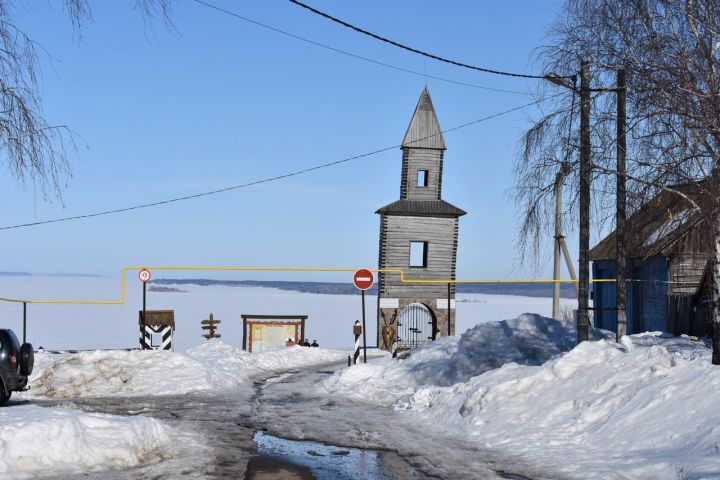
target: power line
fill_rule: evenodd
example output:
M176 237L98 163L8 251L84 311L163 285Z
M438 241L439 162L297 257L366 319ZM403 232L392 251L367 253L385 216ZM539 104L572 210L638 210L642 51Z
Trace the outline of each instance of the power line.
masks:
M426 57L446 63L474 70L492 74L519 78L542 79L546 79L546 75L538 75L514 73L481 67L476 66L452 60L433 54L405 45L374 33L368 31L323 12L301 2L297 0L289 0L289 1L318 15L358 32L383 42ZM564 77L560 76L559 78L573 78L569 76Z
M231 11L201 0L193 0L195 3L255 25L286 36L341 54L360 60L388 68L407 73L453 84L491 91L531 96L532 93L488 87L426 74L406 68L390 64L334 47L330 45L312 40L269 25L263 23Z
M160 201L142 204L116 209L73 216L0 227L0 230L6 230L84 219L126 212L199 198L239 189L292 177L374 155L401 147L402 145L391 146L327 163L310 167L284 174L266 178L246 183L195 194L172 198ZM419 139L413 142L419 142L443 133L447 133L471 126L545 101L547 99L541 99L536 101L478 119L443 131L438 134L431 135ZM555 97L561 94L557 94L547 98Z

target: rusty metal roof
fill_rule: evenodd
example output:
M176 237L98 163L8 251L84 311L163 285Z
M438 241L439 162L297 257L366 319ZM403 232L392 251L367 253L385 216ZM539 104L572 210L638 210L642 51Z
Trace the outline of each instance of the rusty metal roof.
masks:
M377 210L376 214L387 215L412 216L447 217L459 217L465 215L467 212L443 200L413 200L401 199Z
M430 96L429 92L426 87L421 95L409 125L402 143L402 148L419 148L445 150L446 147L442 133Z

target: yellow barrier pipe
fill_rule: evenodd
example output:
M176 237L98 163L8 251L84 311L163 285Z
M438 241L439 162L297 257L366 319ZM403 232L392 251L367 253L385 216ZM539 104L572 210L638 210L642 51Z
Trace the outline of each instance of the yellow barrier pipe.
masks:
M195 266L127 266L122 269L121 278L121 298L117 300L35 300L0 297L0 301L16 303L49 304L103 305L117 305L126 303L127 293L126 277L128 271L138 271L143 269L154 270L179 271L261 271L318 272L356 272L358 268L306 267L239 267ZM532 279L526 280L430 280L420 279L405 279L405 271L398 269L369 269L375 273L399 274L401 283L420 284L504 284L575 283L579 280ZM615 279L593 279L592 283L605 282L615 282Z

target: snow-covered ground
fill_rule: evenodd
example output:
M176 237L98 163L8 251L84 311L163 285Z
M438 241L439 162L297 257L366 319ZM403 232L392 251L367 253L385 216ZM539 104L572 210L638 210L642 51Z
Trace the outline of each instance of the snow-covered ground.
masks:
M720 416L714 403L720 394L720 371L710 364L710 351L703 342L689 338L667 338L657 333L629 336L617 345L608 332L592 330L594 340L575 347L576 333L573 327L532 313L508 320L480 323L460 336L445 338L414 350L405 359L375 358L369 363L342 369L315 387L314 393L336 398L340 396L396 412L399 422L405 420L476 445L479 449L518 459L553 478L720 478ZM250 391L253 376L344 360L348 351L296 347L251 355L216 339L182 353L102 351L58 355L40 352L30 391L18 398L60 398L182 394L194 391ZM181 432L159 421L141 416L121 417L80 412L74 409L16 404L0 411L0 469L21 478L104 469L123 468L179 456L176 438L186 438L182 445L201 445L204 439L195 432Z
M36 367L29 381L30 390L19 397L35 397L62 398L153 395L178 395L194 391L213 390L226 390L247 385L250 379L260 375L312 366L344 361L350 352L297 346L280 350L258 353L248 353L215 339L188 350L185 354L166 351L127 351L121 350L80 352L68 354L36 353Z
M351 348L353 343L352 324L362 316L360 295L324 295L286 291L270 288L178 285L184 292L147 292L147 309L174 309L176 322L175 350L181 352L203 342L200 321L211 313L222 321L219 331L226 342L233 345L242 345L242 314L309 314L305 336L319 341L321 347L338 348ZM36 348L59 349L135 348L138 344L138 313L142 305L142 289L133 272L128 277L127 303L123 305L57 305L27 304L27 338ZM120 277L0 276L0 297L46 299L116 300L120 298ZM507 319L528 311L550 316L552 299L499 295L459 294L457 305L457 331L462 332L479 322ZM1 327L11 327L20 337L22 330L22 304L0 302ZM367 341L373 346L376 336L376 296L366 295ZM572 308L574 301L563 299L563 303Z
M708 345L697 339L668 337L657 332L625 337L617 344L610 332L592 330L593 340L576 346L576 332L572 326L523 310L549 314L550 299L486 295L462 295L457 307L460 336L442 339L419 348L400 360L383 356L368 363L342 369L315 385L308 384L303 393L366 404L368 411L394 412L399 423L405 421L453 438L510 462L516 460L550 478L604 479L720 479L720 414L715 404L720 396L720 369L711 365ZM305 294L260 288L183 286L187 293L153 293L150 308L175 308L178 322L177 352L97 351L68 354L39 353L30 392L16 396L21 400L96 397L135 397L223 391L241 395L251 391L253 377L345 360L349 351L296 347L253 355L240 351L240 313L309 313L308 336L328 345L350 346L350 327L360 310L359 297ZM188 448L202 448L202 436L141 415L126 417L86 413L65 405L49 407L18 403L0 411L0 478L8 472L23 479L58 473L78 473L156 463L163 465L183 455L174 439L183 438ZM29 340L47 347L133 347L136 340L137 301L120 307L29 306ZM221 318L222 341L202 341L199 321L211 311ZM14 329L18 330L18 306L0 305ZM70 279L59 297L75 297L70 288L87 279ZM95 290L95 298L113 298L114 288ZM325 414L318 406L308 417ZM58 279L48 277L46 287Z
M575 329L536 315L524 315L513 320L480 324L459 337L445 339L415 350L404 360L381 359L372 364L354 366L339 372L323 383L329 394L349 396L357 400L392 407L429 426L477 442L479 447L512 454L542 468L550 477L667 479L720 478L720 414L715 403L720 394L720 370L710 364L710 350L700 341L688 338L664 338L659 332L625 337L621 344L605 339L574 346ZM597 330L595 336L613 337Z
M14 402L18 400L175 395L206 391L216 395L225 392L245 392L251 390L251 378L261 375L342 361L349 352L297 346L276 351L250 354L217 340L211 340L182 353L155 351L93 351L67 354L37 353L35 369L30 379L30 390L25 393L15 393L10 405L0 410L0 477L20 479L122 469L159 462L182 461L184 466L191 458L200 459L208 449L206 439L197 432L178 430L161 421L140 415L122 416L83 412L73 407L39 406Z

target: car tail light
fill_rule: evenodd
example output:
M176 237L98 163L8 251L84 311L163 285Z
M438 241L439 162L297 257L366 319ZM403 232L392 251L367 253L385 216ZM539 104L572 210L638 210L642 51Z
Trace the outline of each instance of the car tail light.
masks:
M10 352L9 357L9 364L11 369L15 369L17 365L16 359L17 360L15 352Z

